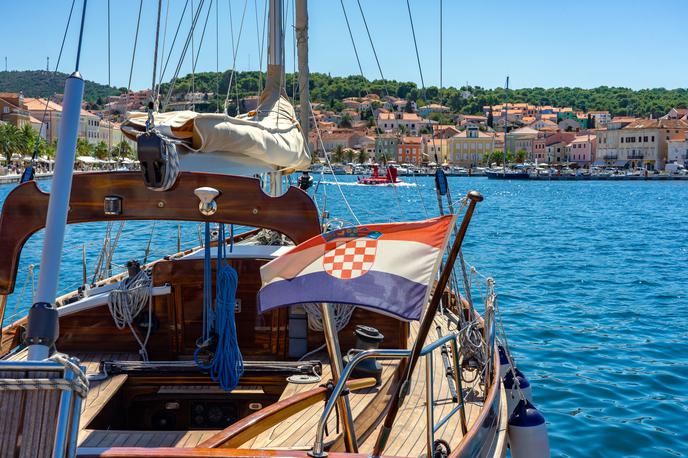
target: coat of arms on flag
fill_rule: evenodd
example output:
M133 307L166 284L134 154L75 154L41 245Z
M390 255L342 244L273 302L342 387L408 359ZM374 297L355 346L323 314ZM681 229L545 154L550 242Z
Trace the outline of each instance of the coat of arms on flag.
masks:
M301 303L325 302L350 304L371 309L406 320L419 320L431 290L430 286L437 272L456 217L450 215L418 222L378 224L345 228L315 236L261 267L263 286L258 294L260 312L277 307Z
M377 240L382 234L377 231L373 231L362 237L346 241L343 244L336 239L328 241L325 246L325 254L323 257L323 267L326 272L336 278L343 279L350 279L359 277L369 271L372 267L375 260L377 249ZM330 237L324 236L325 240Z

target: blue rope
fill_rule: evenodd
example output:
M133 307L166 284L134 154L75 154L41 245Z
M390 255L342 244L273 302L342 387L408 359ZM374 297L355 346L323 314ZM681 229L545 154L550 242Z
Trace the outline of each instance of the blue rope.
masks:
M206 222L205 231L205 237L203 331L201 342L208 344L213 335L213 331L217 332L217 339L214 356L206 363L200 357L200 351L208 347L199 345L194 354L194 359L199 367L209 370L211 378L219 383L222 389L230 391L236 387L244 370L242 357L238 344L235 317L236 294L238 282L238 274L234 268L226 262L225 228L223 224L219 224L217 259L216 288L216 302L215 309L212 308L212 270L210 246L210 225ZM230 229L230 250L233 250L233 225Z

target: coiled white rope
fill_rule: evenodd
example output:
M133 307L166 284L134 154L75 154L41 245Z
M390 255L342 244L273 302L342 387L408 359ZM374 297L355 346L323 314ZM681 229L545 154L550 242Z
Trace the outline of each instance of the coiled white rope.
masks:
M151 279L144 269L131 278L126 279L119 283L120 286L109 293L108 300L108 306L116 327L121 330L128 326L140 347L139 353L144 361L148 361L148 357L146 346L150 336L152 325L152 306ZM137 315L141 312L146 305L148 305L148 324L146 334L142 341L132 324Z

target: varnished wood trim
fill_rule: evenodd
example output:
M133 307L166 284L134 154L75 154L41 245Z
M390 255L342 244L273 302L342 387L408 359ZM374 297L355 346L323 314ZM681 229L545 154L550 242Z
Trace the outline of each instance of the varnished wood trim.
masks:
M323 386L301 393L271 405L239 421L198 445L202 448L233 448L238 447L254 437L295 414L317 403L326 399L327 390ZM376 382L374 377L347 381L348 388L352 391L373 387Z
M302 458L310 458L306 451L290 450L264 450L242 449L196 448L155 448L133 447L93 448L87 448L79 447L76 455L81 458L138 458L159 457L178 458L201 457L227 458L242 457L256 457L260 456L269 457ZM329 458L369 458L368 454L336 453L328 453Z
M182 172L173 188L164 192L151 191L144 186L139 172L98 172L74 175L68 217L68 224L96 221L139 220L212 221L277 230L298 244L319 233L320 229L317 209L313 201L305 192L293 187L280 197L271 197L263 192L258 179L217 174ZM47 211L49 195L38 188L33 180L15 187L5 200L0 219L0 294L10 294L14 291L19 255L24 244L32 234L44 227ZM208 186L218 189L221 193L216 200L218 207L217 212L210 218L202 216L198 209L198 200L193 191L202 186ZM104 215L103 205L105 196L117 196L122 198L122 213L118 215Z

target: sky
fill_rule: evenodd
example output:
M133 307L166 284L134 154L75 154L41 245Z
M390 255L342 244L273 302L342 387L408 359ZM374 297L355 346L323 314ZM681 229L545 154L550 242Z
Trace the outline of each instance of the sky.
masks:
M641 1L637 0L580 0L576 1L506 0L479 1L443 0L443 86L475 85L490 88L504 85L506 75L510 76L511 87L573 87L622 86L636 89L659 87L688 87L688 52L683 37L688 9L688 0ZM140 0L110 0L110 63L108 72L108 0L88 0L80 71L86 79L127 88L131 74L131 89L143 89L152 85L153 57L157 0L144 0L133 68L131 64ZM205 0L194 38L194 53L197 57L196 72L233 68L232 28L237 51L236 66L238 70L260 69L266 0ZM0 0L0 15L13 20L4 21L0 46L0 69L15 70L46 69L46 57L50 57L50 70L55 68L72 0ZM385 78L422 83L415 55L412 31L405 0L360 0ZM338 76L360 73L339 0L309 0L311 70ZM440 0L410 0L425 86L440 85ZM191 24L190 4L197 8L201 0L163 0L160 47L165 46L165 60L181 17L181 27L163 79L169 80L174 72ZM343 0L366 78L380 77L356 0ZM74 70L82 0L77 0L59 68L66 73ZM284 0L289 15L286 40L286 71L294 69L292 24L293 0ZM181 76L192 71L191 53L189 49L180 69ZM201 42L202 27L210 10L205 36ZM245 5L245 17L240 37L239 30ZM186 1L189 5L182 19L182 11Z

